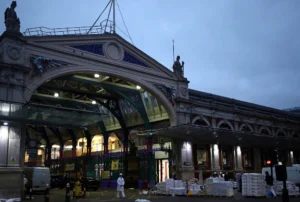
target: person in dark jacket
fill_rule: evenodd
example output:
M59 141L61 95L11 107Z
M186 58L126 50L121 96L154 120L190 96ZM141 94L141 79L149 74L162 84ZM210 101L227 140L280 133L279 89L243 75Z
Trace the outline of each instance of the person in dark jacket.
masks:
M226 172L224 176L224 180L227 181L229 181L229 176L227 172Z
M265 173L265 179L267 186L267 196L268 196L270 192L271 192L274 197L276 197L276 194L274 190L273 185L274 181L273 176L269 175L269 173L267 170Z

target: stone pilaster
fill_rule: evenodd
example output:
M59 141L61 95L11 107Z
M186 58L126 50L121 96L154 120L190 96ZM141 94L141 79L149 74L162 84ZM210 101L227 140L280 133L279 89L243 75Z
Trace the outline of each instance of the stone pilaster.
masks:
M243 170L242 163L242 154L241 147L239 146L235 146L234 149L234 167L235 171L241 171Z
M220 157L219 152L219 146L216 144L212 144L214 145L210 145L211 162L211 170L214 171L220 171L220 166L219 161Z
M194 177L194 170L192 154L192 147L190 143L177 140L172 142L172 147L173 161L174 159L173 166L173 172L175 172L178 179L187 180L188 180Z
M0 178L4 183L0 183L0 198L12 198L21 197L23 194L23 170L25 150L25 136L24 132L25 130L25 126L11 122L10 121L8 126L0 126L0 153L1 151L0 160Z

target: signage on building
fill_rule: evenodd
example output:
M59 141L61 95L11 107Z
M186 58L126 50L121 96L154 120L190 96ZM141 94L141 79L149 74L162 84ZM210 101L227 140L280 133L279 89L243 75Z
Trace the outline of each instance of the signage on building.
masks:
M119 168L119 160L112 160L111 165L111 170L118 170Z
M66 164L65 167L65 171L74 171L75 169L75 164L74 163L72 164Z
M104 171L101 173L102 177L101 175L102 179L110 179L110 171Z

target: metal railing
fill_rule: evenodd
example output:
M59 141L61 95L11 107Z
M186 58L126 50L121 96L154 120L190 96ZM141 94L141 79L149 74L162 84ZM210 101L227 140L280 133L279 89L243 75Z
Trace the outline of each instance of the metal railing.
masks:
M113 29L112 22L109 20L105 20L100 23L100 26L95 26L91 27L91 26L78 27L58 28L54 28L40 27L30 28L26 29L23 33L24 36L53 36L72 35L88 35L86 34L93 35L97 35L107 33L113 33Z

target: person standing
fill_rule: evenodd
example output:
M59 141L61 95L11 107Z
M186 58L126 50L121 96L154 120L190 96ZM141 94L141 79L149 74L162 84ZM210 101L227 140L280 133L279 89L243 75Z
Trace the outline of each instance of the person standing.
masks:
M267 196L268 196L270 192L271 192L274 197L276 197L276 194L274 190L273 185L274 181L273 176L269 175L269 173L267 170L265 173L266 176L265 179L267 186Z
M119 198L119 194L120 192L122 193L122 197L125 198L124 188L125 182L124 178L123 177L121 172L117 181L117 198Z

